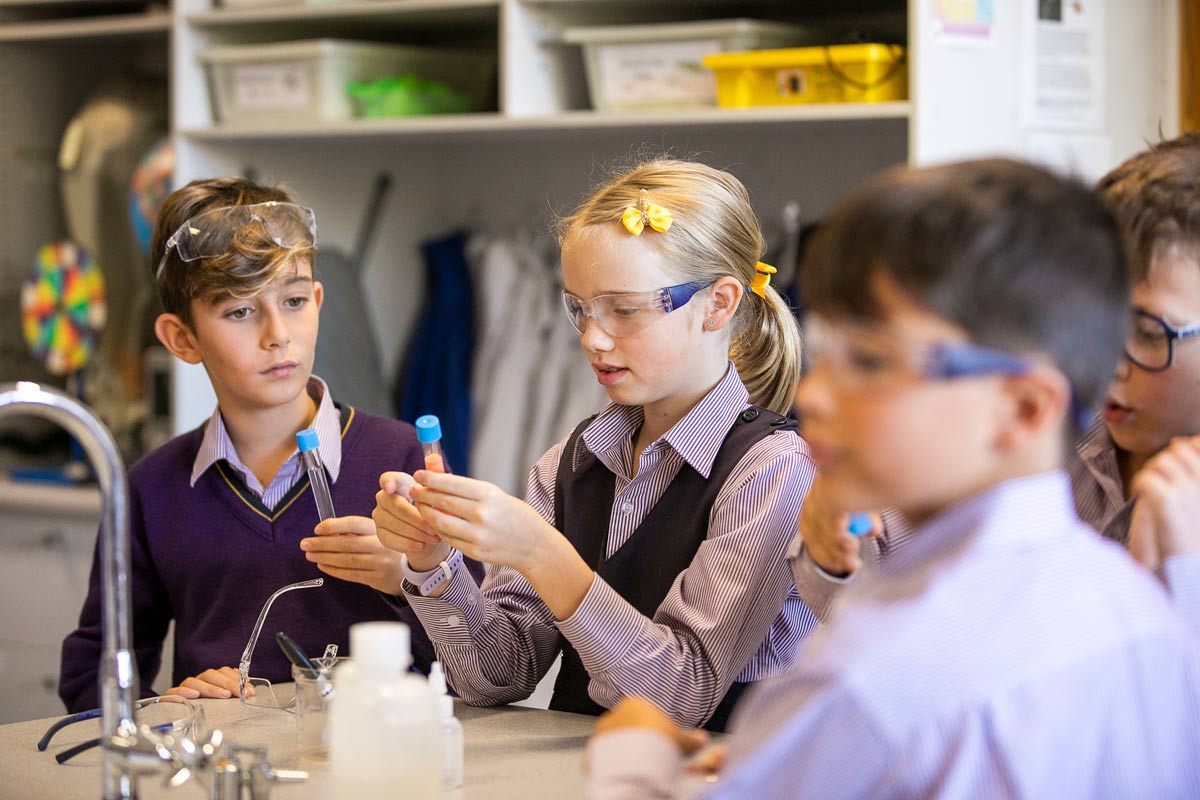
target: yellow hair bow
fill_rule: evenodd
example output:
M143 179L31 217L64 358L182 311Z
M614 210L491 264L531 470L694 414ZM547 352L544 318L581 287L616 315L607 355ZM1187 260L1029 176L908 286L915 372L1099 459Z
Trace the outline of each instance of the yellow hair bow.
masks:
M622 224L631 235L638 236L642 233L646 224L659 233L664 233L669 230L673 222L673 216L670 211L654 203L647 203L644 212L632 206L626 206L621 219Z
M756 263L755 269L756 273L750 284L750 288L752 292L765 299L765 289L769 285L771 275L777 272L777 268L760 261Z

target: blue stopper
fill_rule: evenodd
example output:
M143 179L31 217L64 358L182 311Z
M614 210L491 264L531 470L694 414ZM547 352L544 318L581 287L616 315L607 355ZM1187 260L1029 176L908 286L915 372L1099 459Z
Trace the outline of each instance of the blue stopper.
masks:
M848 526L848 532L855 536L861 536L870 533L873 527L872 521L870 515L865 512L855 512L850 515Z
M440 441L442 434L439 417L432 415L423 415L416 420L415 425L418 440L422 443L431 443Z
M318 449L319 444L319 437L315 429L310 428L299 431L296 435L297 444L300 452L307 452Z

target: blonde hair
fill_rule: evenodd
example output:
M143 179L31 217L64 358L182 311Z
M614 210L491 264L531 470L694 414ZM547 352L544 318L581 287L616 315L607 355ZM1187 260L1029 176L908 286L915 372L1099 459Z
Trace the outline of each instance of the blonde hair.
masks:
M747 289L733 319L729 356L746 386L752 403L784 415L790 410L801 367L801 341L797 323L784 299L770 285L764 290L765 298L750 294L749 286L765 247L762 233L745 188L732 174L695 162L655 158L622 172L592 193L573 213L557 222L555 231L560 245L572 233L587 226L604 225L620 226L625 207L644 208L647 201L663 207L673 214L673 223L666 233L647 231L641 235L662 251L686 281L712 282L726 275L735 278Z
M190 263L184 262L173 248L168 251L166 244L171 234L189 219L207 211L228 206L251 205L272 201L293 202L289 194L280 188L262 186L242 178L218 178L194 181L170 194L166 199L157 217L152 237L152 268L157 266L157 259L166 253L166 261L156 283L163 308L191 326L191 300L198 299L214 304L230 298L247 299L260 293L297 257L313 258L315 251L311 246L286 247L276 244L261 225L249 225L236 232L231 239L229 251L219 256Z

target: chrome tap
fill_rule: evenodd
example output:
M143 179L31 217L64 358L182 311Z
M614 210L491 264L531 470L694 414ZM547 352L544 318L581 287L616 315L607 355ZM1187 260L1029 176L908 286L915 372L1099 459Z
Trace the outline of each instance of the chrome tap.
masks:
M61 425L81 444L96 472L102 497L100 544L102 595L102 643L101 686L103 770L102 787L104 800L123 800L136 797L138 775L166 771L168 785L179 785L196 776L210 785L213 799L236 800L245 792L255 799L266 798L270 783L306 780L305 772L271 769L262 748L245 748L224 740L220 731L212 731L202 743L181 736L161 735L135 722L134 705L139 695L136 661L133 654L129 590L130 535L127 480L123 461L109 431L87 407L60 391L29 382L0 385L0 416L24 414L46 418ZM255 759L244 767L240 756L249 752Z

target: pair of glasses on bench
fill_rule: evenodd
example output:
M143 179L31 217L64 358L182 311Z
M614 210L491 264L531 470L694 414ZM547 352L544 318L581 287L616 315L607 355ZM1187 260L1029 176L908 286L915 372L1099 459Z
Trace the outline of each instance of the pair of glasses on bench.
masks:
M198 741L207 731L203 709L199 703L177 696L169 695L141 699L134 705L137 710L136 717L139 727L161 734L172 733ZM101 718L103 709L97 708L64 717L52 724L37 744L37 749L44 752L55 735L64 728L77 723ZM63 764L80 754L101 744L101 738L92 738L72 746L54 755L57 763Z

